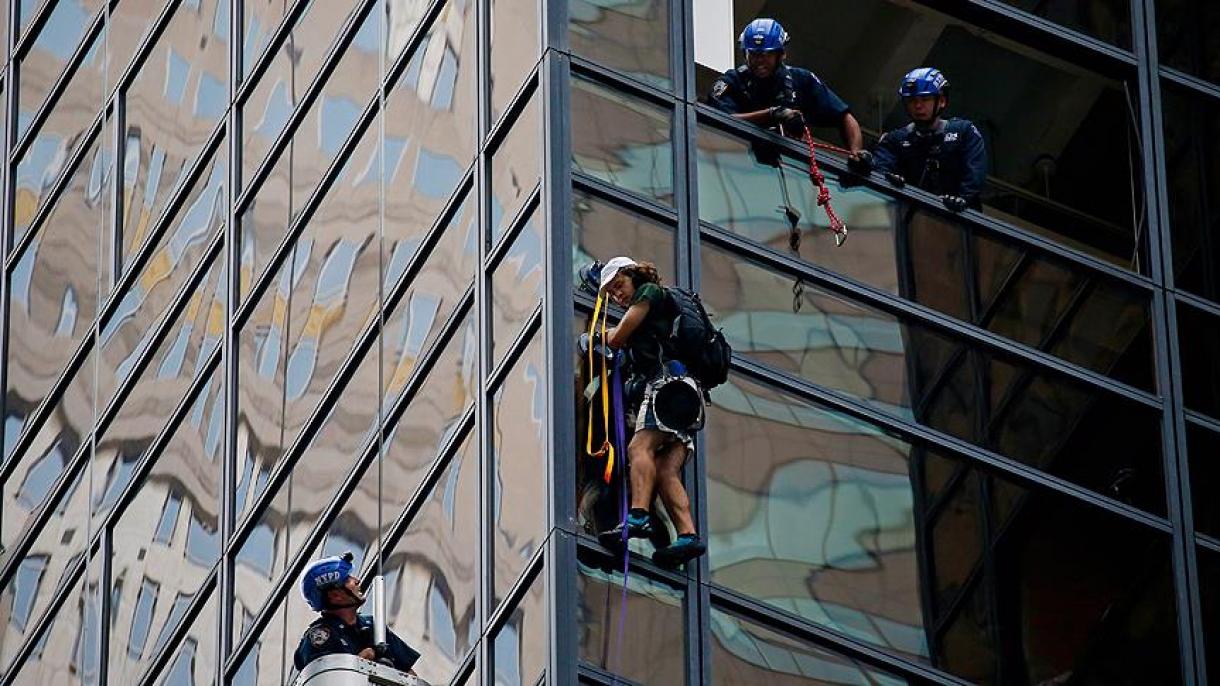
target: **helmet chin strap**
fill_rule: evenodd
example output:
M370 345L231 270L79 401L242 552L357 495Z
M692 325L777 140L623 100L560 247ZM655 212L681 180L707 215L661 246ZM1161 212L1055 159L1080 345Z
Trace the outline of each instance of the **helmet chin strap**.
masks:
M365 599L357 596L349 589L345 585L342 589L352 601L342 604L327 603L327 610L340 610L360 607L364 604Z

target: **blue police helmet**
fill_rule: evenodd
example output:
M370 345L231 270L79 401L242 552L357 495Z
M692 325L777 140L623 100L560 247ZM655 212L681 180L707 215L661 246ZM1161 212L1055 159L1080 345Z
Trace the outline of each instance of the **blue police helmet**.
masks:
M313 610L320 612L327 608L326 599L326 594L329 590L343 587L351 574L353 557L352 553L346 551L342 556L328 557L315 561L306 569L302 579L301 586L302 595Z
M945 95L949 86L949 81L941 71L935 68L927 67L922 67L906 73L898 90L899 97L932 96L938 96Z
M783 51L790 37L780 23L773 19L767 18L760 18L754 20L747 25L740 36L740 46L743 51L750 52L774 52Z

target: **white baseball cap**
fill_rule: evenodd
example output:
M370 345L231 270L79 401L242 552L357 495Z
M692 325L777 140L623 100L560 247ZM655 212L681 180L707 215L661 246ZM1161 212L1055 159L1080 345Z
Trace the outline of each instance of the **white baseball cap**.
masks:
M600 274L600 282L599 291L604 291L609 284L617 275L620 270L624 268L637 266L637 263L629 257L620 256L610 259L602 268Z

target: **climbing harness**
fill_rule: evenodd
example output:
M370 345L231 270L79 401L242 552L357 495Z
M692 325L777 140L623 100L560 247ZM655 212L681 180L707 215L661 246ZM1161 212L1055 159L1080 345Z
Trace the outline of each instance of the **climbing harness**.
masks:
M610 483L616 458L616 447L611 439L610 414L610 391L607 365L604 359L600 367L599 381L603 419L603 443L595 452L593 445L593 403L589 401L588 410L586 452L590 457L605 458L606 462L603 479L606 484ZM596 377L595 366L596 340L605 341L608 310L604 294L599 293L596 302L588 333L590 341L587 357L589 376L591 380ZM600 339L595 336L600 325Z

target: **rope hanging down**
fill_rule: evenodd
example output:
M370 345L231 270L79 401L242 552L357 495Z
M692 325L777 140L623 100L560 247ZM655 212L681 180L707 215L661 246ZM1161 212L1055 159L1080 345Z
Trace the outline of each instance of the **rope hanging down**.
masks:
M818 190L817 205L823 207L828 218L830 230L834 233L836 247L840 246L846 241L848 232L847 226L839 217L832 207L830 192L825 182L825 177L819 167L816 157L816 149L818 148L850 156L852 154L849 150L828 144L815 141L807 125L803 130L802 140L806 143L809 149L809 177Z

